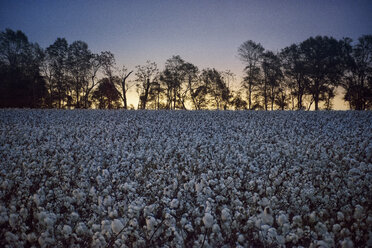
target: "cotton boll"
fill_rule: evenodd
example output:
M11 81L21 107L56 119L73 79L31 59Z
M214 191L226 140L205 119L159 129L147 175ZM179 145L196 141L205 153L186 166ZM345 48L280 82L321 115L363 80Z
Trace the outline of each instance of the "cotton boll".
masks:
M237 241L241 244L244 244L245 243L245 239L244 235L240 234L239 233Z
M111 206L113 201L112 197L109 195L105 197L103 203L105 206Z
M268 229L267 232L268 237L269 237L273 240L276 238L277 234L277 232L275 228L272 227Z
M340 242L340 244L342 248L353 248L354 246L353 241L349 238L347 238L343 240Z
M64 225L63 227L63 231L62 229L64 235L67 236L69 236L72 232L72 228L68 225Z
M35 233L33 232L28 234L27 235L27 240L31 243L35 242L38 238L37 237Z
M286 242L293 242L295 245L298 241L298 237L297 235L293 233L289 233L286 237Z
M214 222L214 220L213 216L209 213L205 213L205 214L202 220L203 220L203 222L206 228L211 228Z
M354 219L360 220L362 218L363 214L363 207L359 205L356 205L354 212L354 216L353 214Z
M288 223L288 219L287 215L283 214L281 214L277 217L277 221L280 226L282 226L286 223Z
M111 228L114 233L117 234L121 231L124 227L123 223L118 219L114 219L111 224Z
M55 220L55 219L49 216L45 218L44 221L44 222L48 228L52 228L54 226Z
M92 227L92 231L94 232L98 232L100 229L100 225L96 224L93 224Z
M16 228L18 220L18 214L10 214L9 219L9 224L12 228Z
M80 236L84 235L86 234L88 230L85 224L86 223L80 222L79 222L76 228L76 234Z
M113 210L109 212L109 217L112 218L116 218L118 215L118 213L116 209Z
M79 218L79 214L75 212L72 212L70 215L71 220L72 222L76 222Z
M26 219L28 215L28 211L27 208L22 207L20 211L20 216L24 219Z
M173 199L170 203L170 207L174 209L178 208L179 204L179 203L178 199Z
M220 233L221 229L219 225L218 224L214 224L212 228L212 232L218 234Z
M41 202L40 198L38 194L34 194L33 196L33 200L37 206L39 206Z
M4 236L5 236L5 240L9 243L13 243L17 242L19 238L18 237L17 235L11 232L6 232Z
M302 220L301 216L297 215L293 217L292 220L292 226L302 226Z
M189 232L193 232L194 230L194 229L191 223L189 223L185 225L185 230Z
M103 220L101 223L101 230L102 234L104 234L110 232L111 228L110 226L111 222L108 220Z
M229 209L225 208L221 211L221 219L224 221L230 221L231 219L231 215Z
M285 242L285 239L283 235L277 235L276 238L277 243L281 246L284 246Z
M156 219L152 216L147 216L146 219L146 227L148 231L150 231L154 229L156 225Z
M262 223L266 224L270 226L272 226L274 221L274 219L272 215L271 216L272 212L271 209L269 207L265 207L264 211L260 214L260 217L262 221Z
M268 206L270 204L269 200L265 197L263 198L259 201L259 204L264 207Z
M340 232L341 228L342 227L338 224L334 224L332 228L333 233L336 234Z

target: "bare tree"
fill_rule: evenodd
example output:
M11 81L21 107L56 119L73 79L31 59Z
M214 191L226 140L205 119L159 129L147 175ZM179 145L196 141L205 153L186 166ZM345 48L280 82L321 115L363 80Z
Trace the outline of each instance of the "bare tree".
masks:
M252 109L253 88L259 77L260 70L259 67L259 63L264 49L260 43L256 43L252 40L248 40L241 45L238 49L238 55L243 63L247 66L244 69L247 75L244 80L242 86L247 90L248 100L248 109Z
M119 91L118 89L119 95L120 97L123 102L123 107L124 109L128 109L127 98L127 94L128 90L135 84L129 84L127 80L129 76L133 73L133 71L129 71L128 73L128 70L124 65L119 72L119 81L115 81L117 86L121 89Z
M137 70L136 75L137 79L137 89L140 95L139 108L142 109L146 109L146 107L149 96L151 86L155 83L159 73L159 71L155 62L147 61L145 65L141 66L141 65L136 66Z
M93 89L98 85L99 81L97 79L96 81L98 72L102 66L102 61L100 55L96 54L92 54L89 67L89 78L83 82L83 100L84 108L88 108L90 105L89 97Z

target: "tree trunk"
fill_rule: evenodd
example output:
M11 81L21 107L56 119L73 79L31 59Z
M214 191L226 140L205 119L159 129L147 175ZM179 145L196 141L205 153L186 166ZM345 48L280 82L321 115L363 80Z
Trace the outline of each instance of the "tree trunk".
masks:
M149 92L150 86L150 81L151 80L147 79L146 84L145 95L144 95L141 108L144 109L146 109L147 100Z
M248 103L249 107L248 105L249 110L251 110L252 100L251 102L252 87L252 83L253 82L249 81L249 90Z

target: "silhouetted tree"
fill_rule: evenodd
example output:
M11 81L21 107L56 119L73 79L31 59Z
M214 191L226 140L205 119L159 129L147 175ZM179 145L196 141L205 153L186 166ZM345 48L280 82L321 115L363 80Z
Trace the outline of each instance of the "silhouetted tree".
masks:
M115 86L119 88L118 93L119 91L119 95L123 102L123 107L124 109L128 109L127 98L127 93L130 87L134 86L133 85L129 85L127 80L130 75L131 75L133 71L129 71L128 73L128 69L124 66L123 66L119 73L120 74L119 77L120 80L116 81L116 82Z
M286 91L283 87L279 87L275 96L275 100L274 100L276 105L278 106L280 110L285 110L288 105L288 97L286 93Z
M182 70L183 70L185 74L186 86L187 84L186 89L184 93L181 97L183 98L183 103L188 93L192 102L194 109L198 109L197 99L196 101L197 94L195 94L198 86L199 78L199 71L198 67L197 67L191 63L185 62L182 66Z
M263 98L264 106L265 110L268 110L268 105L270 100L271 110L275 109L274 108L274 104L276 97L277 90L280 85L282 78L281 63L279 57L272 52L268 51L262 54L262 58L261 67L262 65L263 78L261 88L261 93Z
M186 74L183 69L183 65L185 64L184 60L179 56L174 56L165 62L165 70L161 73L159 78L161 82L165 85L167 100L167 105L169 109L183 108L185 106L179 106L180 101L180 91Z
M41 107L46 93L45 86L45 82L40 74L40 68L44 53L37 43L34 44L29 42L27 37L22 31L14 31L10 29L6 29L5 31L0 33L0 107Z
M372 109L372 35L364 35L358 39L358 43L353 47L351 47L351 39L345 39L344 42L345 66L345 72L343 81L342 86L345 88L346 92L344 96L344 100L348 102L351 109L359 110Z
M230 95L230 91L223 79L220 73L215 68L211 69L207 68L209 69L204 69L201 74L201 79L207 89L207 91L210 95L213 100L214 104L215 109L221 109L222 106L225 110L226 109L229 102Z
M49 101L49 107L53 107L53 103L56 98L58 108L62 108L63 101L67 98L67 94L66 94L68 86L67 64L68 50L68 44L65 38L58 38L55 42L46 49L46 65L44 65L44 75L48 79Z
M305 62L305 76L308 80L308 86L307 88L313 99L315 104L315 110L319 110L319 102L326 99L321 98L324 92L329 92L332 86L337 86L339 83L343 72L342 63L342 43L331 37L323 36L318 36L314 38L311 37L300 44L301 51L303 54Z
M102 66L102 62L101 58L99 54L91 54L90 60L89 62L88 77L87 79L83 81L83 100L84 108L89 108L91 104L90 97L92 91L98 84L97 75L99 71Z
M69 72L71 76L72 88L75 94L75 108L81 108L80 99L84 85L88 84L90 70L91 68L91 62L93 55L89 49L87 43L80 41L75 41L69 46L68 50L67 67Z
M247 90L248 104L248 109L252 109L253 105L252 104L253 93L254 89L253 88L258 82L260 72L259 65L262 54L264 51L264 49L260 43L256 43L251 40L248 40L241 45L238 49L238 55L243 62L246 66L245 67L246 76L244 79L242 86Z
M103 109L110 109L119 108L120 106L120 98L117 90L112 82L112 80L115 80L114 76L110 81L110 79L106 77L100 80L99 83L98 87L94 90L93 95L92 97L94 101L98 103L98 108Z
M148 61L147 60L146 65L141 66L141 65L136 66L137 70L136 75L138 84L137 85L137 89L139 93L140 97L139 106L140 109L146 109L146 107L148 100L151 86L155 83L158 76L159 71L155 62Z
M243 110L247 109L247 103L241 96L240 92L237 92L234 96L232 100L231 99L231 103L235 110Z
M292 45L283 49L280 54L281 61L283 68L284 76L286 77L287 83L292 99L292 103L294 106L294 102L293 98L296 98L296 107L299 111L304 108L303 103L303 97L306 92L307 82L305 76L305 59L302 53L299 45L293 44Z

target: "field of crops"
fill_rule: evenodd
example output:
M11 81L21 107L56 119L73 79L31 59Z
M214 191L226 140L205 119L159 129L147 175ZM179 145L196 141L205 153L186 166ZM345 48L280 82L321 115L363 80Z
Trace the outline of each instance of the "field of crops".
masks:
M281 112L219 111L172 111L24 110L0 110L0 246L83 247L157 247L291 247L295 246L314 247L363 247L372 245L372 112Z

